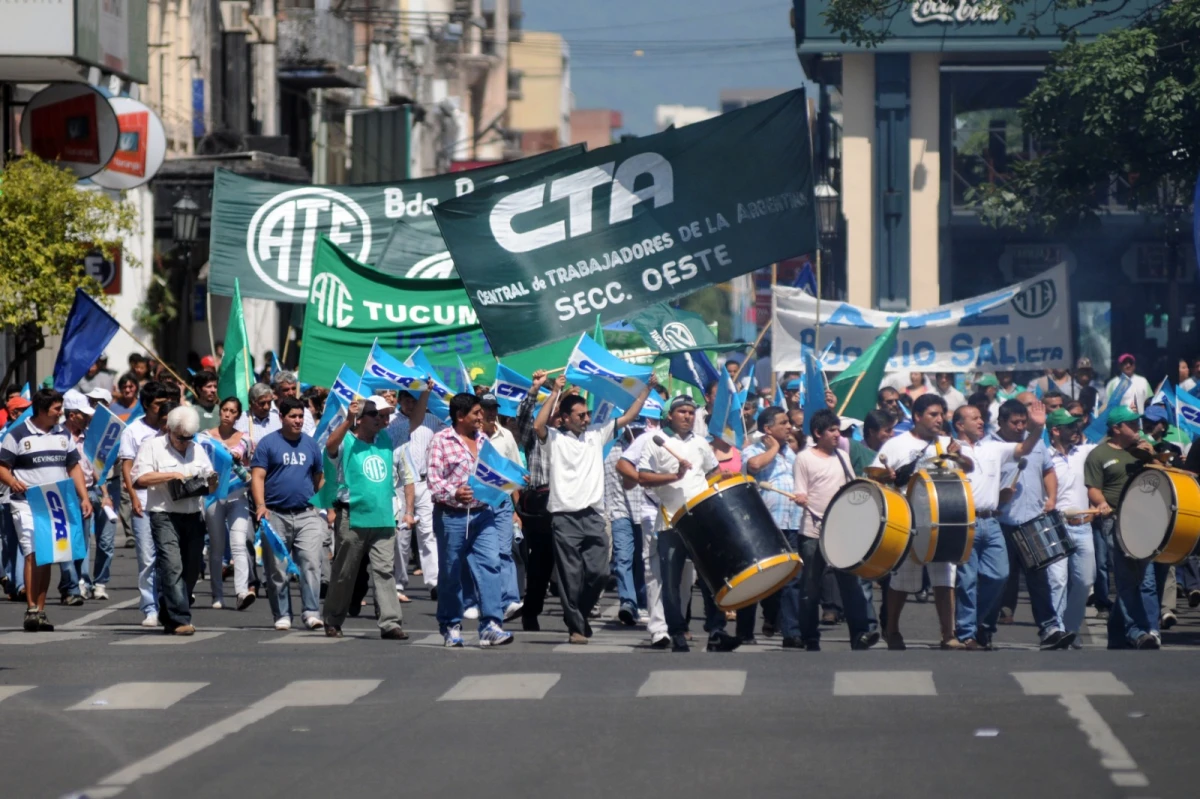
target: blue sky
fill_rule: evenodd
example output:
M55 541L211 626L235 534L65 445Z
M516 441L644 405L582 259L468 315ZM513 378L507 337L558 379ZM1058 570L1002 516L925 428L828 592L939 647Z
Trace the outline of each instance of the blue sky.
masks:
M523 0L524 29L560 32L571 46L572 85L576 108L611 108L624 114L625 132L645 134L654 132L654 107L661 104L703 105L717 110L719 91L724 88L795 88L803 83L803 74L793 49L788 0L538 0Z

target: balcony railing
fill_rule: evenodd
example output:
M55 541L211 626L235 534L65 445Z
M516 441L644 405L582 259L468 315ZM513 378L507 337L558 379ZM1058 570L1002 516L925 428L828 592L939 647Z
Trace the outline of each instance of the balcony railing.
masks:
M351 69L355 63L355 43L353 23L335 12L324 10L289 8L279 12L277 30L277 62L280 79L313 87L358 86L362 84L362 76Z

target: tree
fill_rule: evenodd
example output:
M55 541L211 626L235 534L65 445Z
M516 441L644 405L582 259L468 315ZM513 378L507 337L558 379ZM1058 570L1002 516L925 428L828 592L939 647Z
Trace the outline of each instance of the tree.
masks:
M1036 143L1036 153L1028 160L1015 163L1004 183L985 184L968 196L983 220L997 227L1067 230L1097 224L1110 192L1119 188L1124 204L1152 213L1189 203L1200 165L1200 4L1200 0L1092 3L1087 0L1052 0L1048 4L1025 0L995 0L993 7L1005 21L1019 20L1023 32L1033 37L1050 33L1066 41L1019 110L1022 128ZM832 0L825 19L846 40L871 48L888 38L888 22L898 13L909 13L913 0ZM1081 24L1102 17L1114 17L1128 22L1083 44L1077 40ZM1071 9L1091 11L1069 25L1054 21L1054 11Z
M0 174L0 325L11 328L16 334L16 351L0 381L0 386L8 383L18 363L44 346L44 335L61 333L77 287L107 302L97 281L86 273L83 259L89 251L99 249L110 259L121 250L124 235L136 233L136 214L134 208L101 192L80 188L74 175L31 154L9 162ZM124 263L136 266L137 262L126 255Z

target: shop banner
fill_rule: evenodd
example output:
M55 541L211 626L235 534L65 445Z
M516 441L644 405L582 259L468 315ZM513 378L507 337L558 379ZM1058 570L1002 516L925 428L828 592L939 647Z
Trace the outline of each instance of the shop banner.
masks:
M1020 283L992 293L922 311L897 314L863 308L841 302L825 300L820 303L822 366L825 371L843 371L886 332L895 319L901 322L887 369L893 371L951 372L1036 370L1071 366L1071 327L1067 266L1061 265ZM775 286L773 293L772 358L775 372L804 370L800 346L815 347L817 300L802 289Z
M306 301L311 283L316 243L324 235L360 262L373 264L379 259L394 223L400 219L427 231L438 231L430 212L438 203L473 192L491 183L545 168L556 162L581 154L585 148L579 145L524 159L469 171L393 183L344 186L295 185L251 179L223 170L216 170L212 202L209 291L217 295L232 296L234 278L240 278L243 297L293 303Z
M307 384L331 386L344 364L361 369L377 340L381 349L402 362L419 346L445 382L453 384L463 363L476 384L491 384L495 375L495 362L460 280L433 280L411 279L384 275L347 255L323 236L314 247L313 279L304 323L299 370ZM570 338L505 360L507 365L525 375L541 368L551 369L565 365L576 341Z
M626 318L641 309L751 271L778 260L815 250L816 234L807 107L804 90L796 90L757 104L685 127L608 146L437 206L433 213L495 353L501 356L592 330L598 313L603 320Z

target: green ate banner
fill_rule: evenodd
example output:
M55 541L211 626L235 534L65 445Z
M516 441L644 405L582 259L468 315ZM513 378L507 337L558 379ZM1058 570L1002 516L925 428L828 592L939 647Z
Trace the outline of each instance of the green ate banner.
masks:
M447 380L456 371L460 357L477 384L493 383L496 363L460 280L454 279L416 279L385 275L351 257L323 236L314 247L313 276L304 323L298 370L305 382L329 387L344 363L359 373L376 338L383 349L403 361L418 345ZM503 359L506 365L528 376L537 368L551 369L565 365L576 342L569 339Z
M641 309L757 269L778 260L815 251L817 241L807 103L802 89L709 120L601 148L439 205L432 211L494 351L503 356L593 329L597 314L605 321L627 317Z
M215 171L212 205L209 292L232 297L234 278L239 279L243 297L295 303L306 301L311 283L317 242L324 235L360 262L374 264L380 259L395 223L402 221L422 231L438 234L431 210L440 203L470 193L493 183L538 170L584 152L581 144L544 154L467 171L392 183L339 186L298 185L256 180L223 170Z

